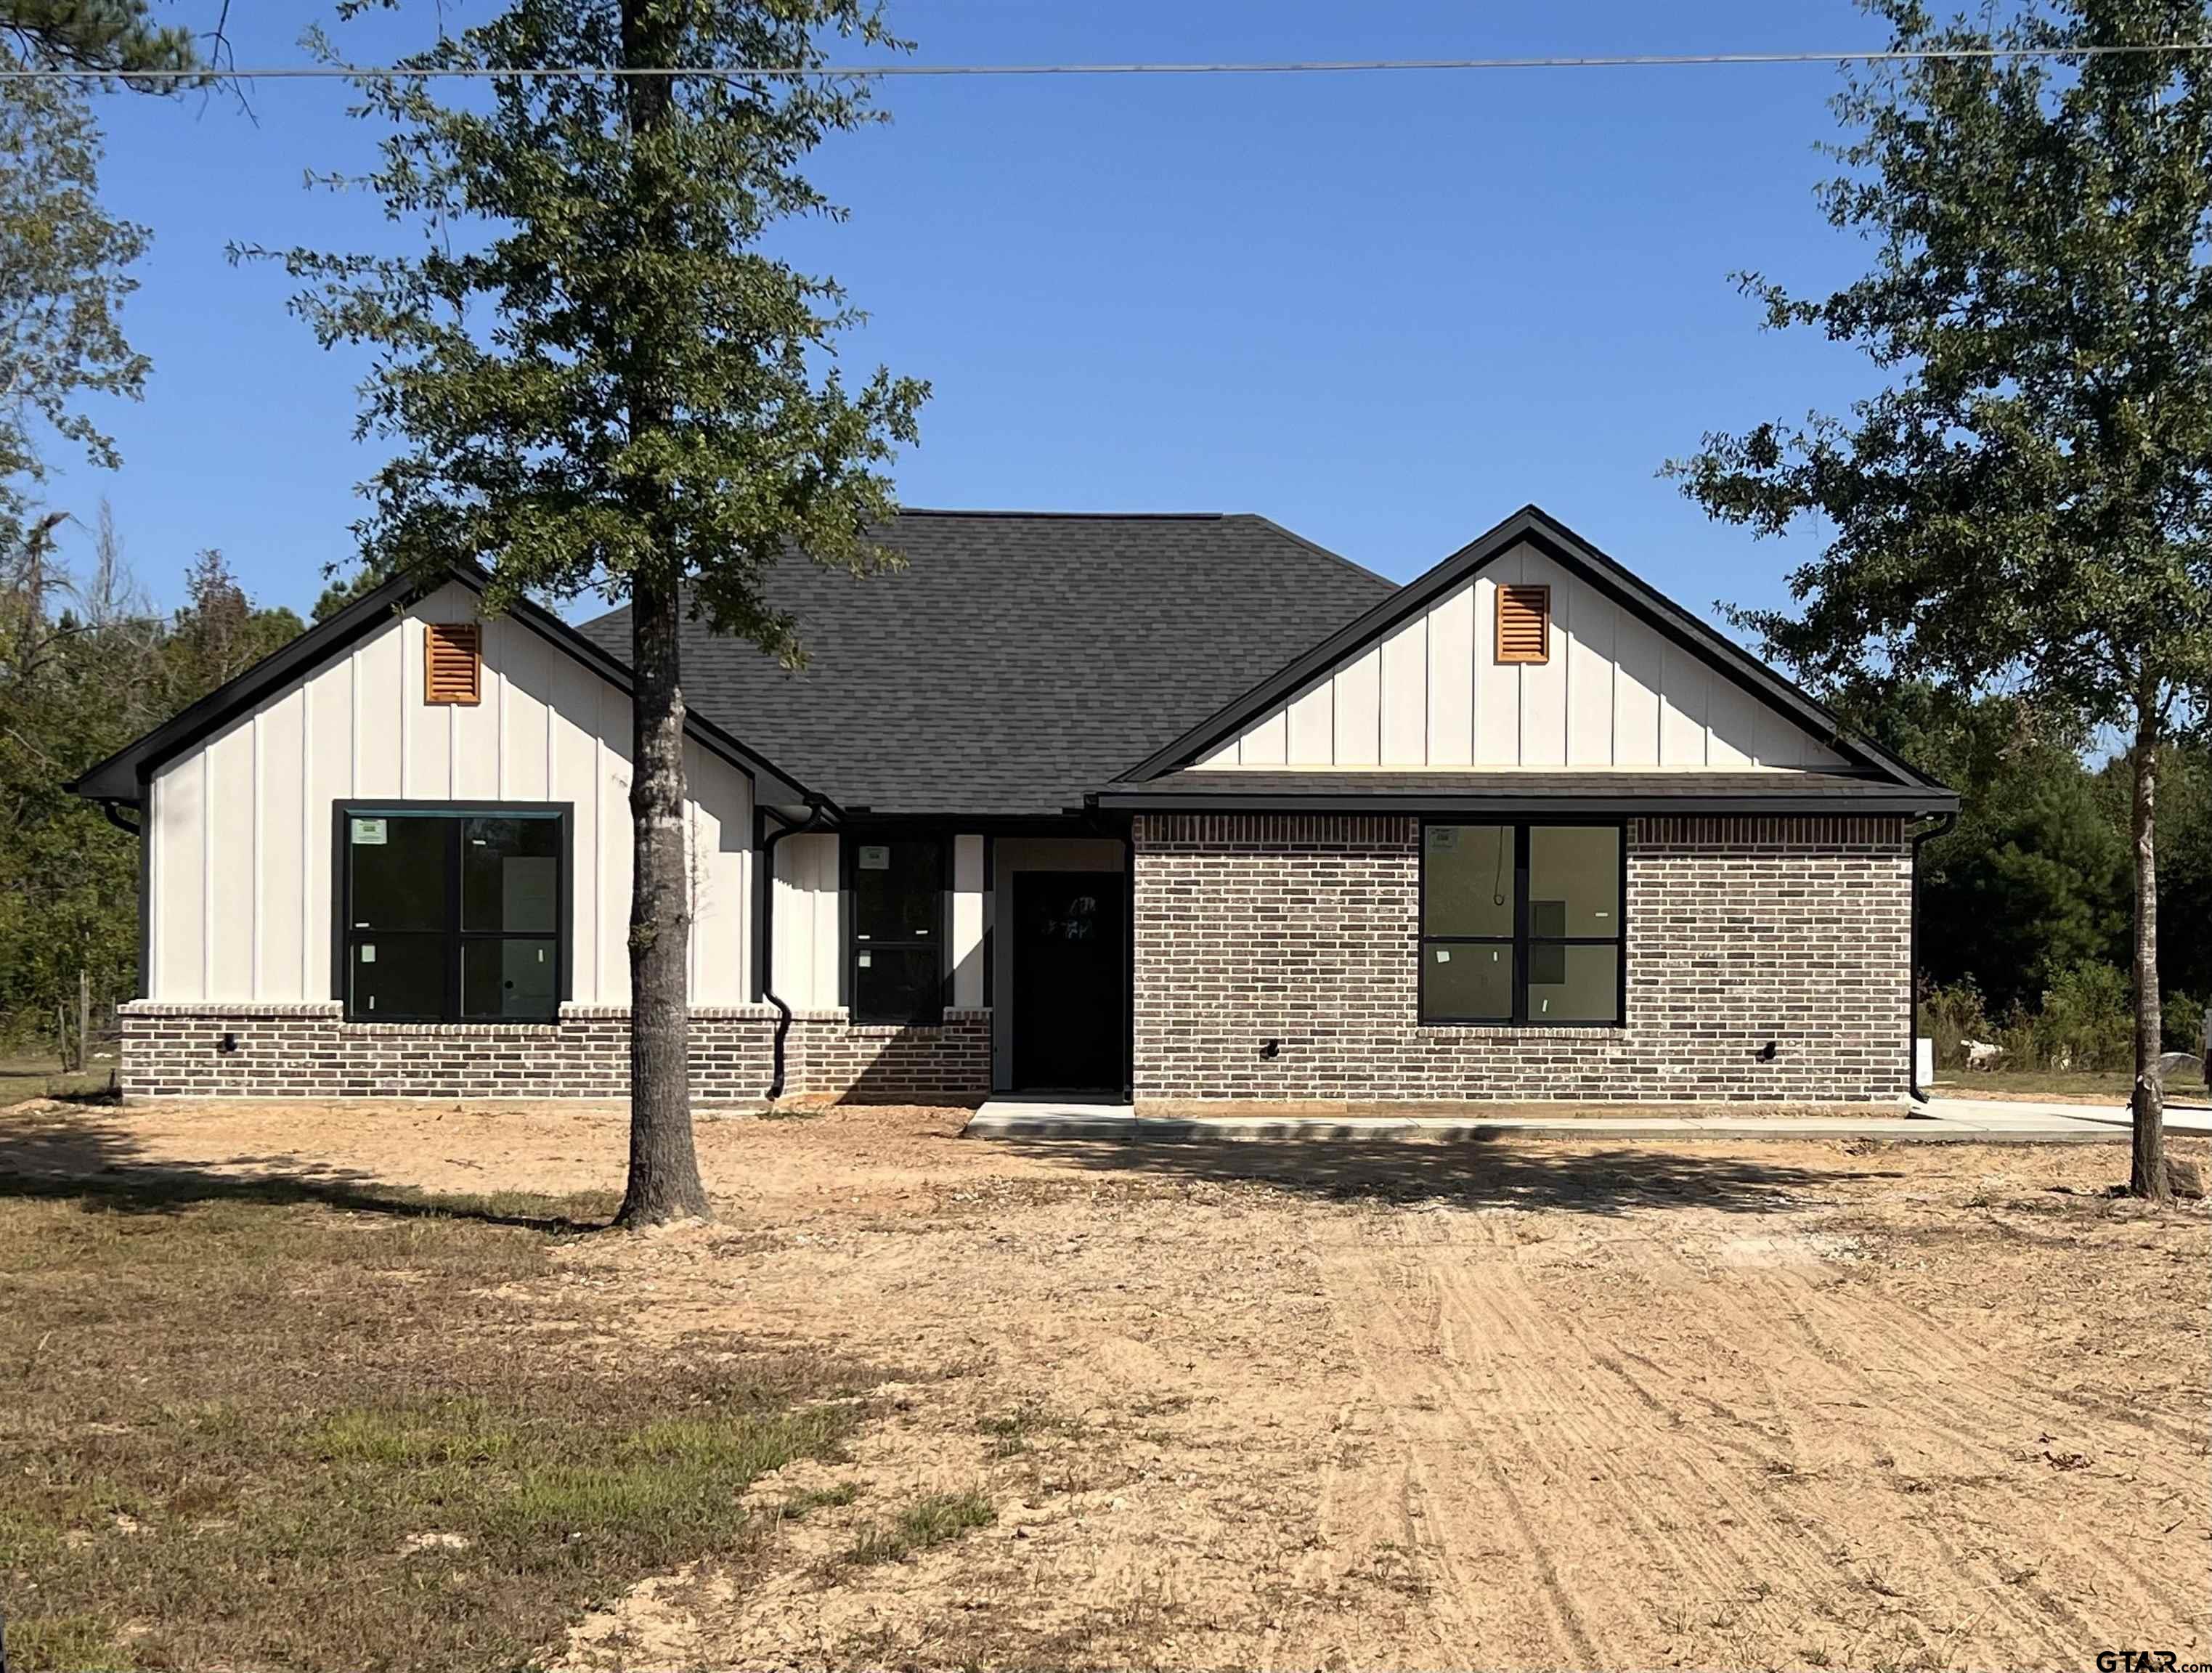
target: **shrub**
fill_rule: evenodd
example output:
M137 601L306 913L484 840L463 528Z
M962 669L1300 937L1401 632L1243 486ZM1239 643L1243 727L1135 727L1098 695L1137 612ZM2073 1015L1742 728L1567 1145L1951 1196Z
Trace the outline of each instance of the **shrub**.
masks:
M2208 1001L2184 991L2162 995L2162 1049L2202 1056L2204 1049L2203 1032Z
M1945 1069L1963 1068L1966 1063L1965 1040L1990 1040L1995 1031L1986 1014L1982 995L1972 976L1949 985L1930 984L1923 989L1920 1002L1918 1031L1934 1041L1937 1065Z
M2102 962L2082 962L2063 970L2044 993L2041 1010L2033 1028L2034 1054L2042 1062L2053 1065L2069 1061L2075 1069L2106 1070L2130 1068L2134 1060L2130 983L2124 972Z

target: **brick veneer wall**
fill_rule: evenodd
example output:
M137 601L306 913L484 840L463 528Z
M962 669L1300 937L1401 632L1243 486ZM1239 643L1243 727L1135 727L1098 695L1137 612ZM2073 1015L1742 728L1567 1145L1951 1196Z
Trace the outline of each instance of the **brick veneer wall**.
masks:
M620 1098L629 1092L629 1013L626 1007L566 1007L556 1024L433 1025L345 1023L338 1004L185 1004L138 1001L122 1006L121 1090L133 1097ZM795 1013L786 1045L786 1095L831 1094L871 1102L976 1103L990 1087L991 1012L950 1010L936 1029L854 1025L842 1009ZM758 1103L771 1078L775 1011L769 1006L694 1009L690 1024L690 1068L695 1102L706 1107Z
M1420 821L1407 816L1145 815L1135 824L1135 1091L1139 1099L1574 1099L1899 1103L1905 1097L1911 873L1910 844L1899 818L1662 818L1629 821L1626 853L1626 1024L1609 1028L1421 1026L1417 1012ZM1274 1059L1259 1055L1268 1039L1282 1043Z

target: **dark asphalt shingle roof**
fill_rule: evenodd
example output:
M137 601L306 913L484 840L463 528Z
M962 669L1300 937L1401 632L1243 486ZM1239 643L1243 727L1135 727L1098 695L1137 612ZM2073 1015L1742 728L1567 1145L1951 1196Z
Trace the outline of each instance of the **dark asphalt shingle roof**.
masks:
M904 570L860 578L787 558L769 575L769 599L797 615L811 663L793 674L754 648L687 624L683 643L684 692L691 707L818 793L882 813L1059 814L1396 590L1393 584L1253 514L1137 516L908 511L879 536L907 557ZM620 609L582 626L583 635L627 663L630 654L628 611Z

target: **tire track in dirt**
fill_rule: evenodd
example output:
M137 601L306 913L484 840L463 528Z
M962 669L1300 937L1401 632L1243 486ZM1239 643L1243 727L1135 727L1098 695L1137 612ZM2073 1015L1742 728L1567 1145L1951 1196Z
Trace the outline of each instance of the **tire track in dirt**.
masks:
M1846 1310L1830 1289L1777 1279L1769 1281L1776 1315L1796 1324L1810 1349L1887 1402L1910 1402L1917 1435L1942 1437L1969 1473L1991 1476L1988 1489L2017 1506L2022 1517L2034 1518L2045 1510L2008 1479L2015 1460L1990 1438L2005 1414L2037 1430L2069 1427L2069 1414L2055 1409L1999 1364L1966 1357L1923 1315L1887 1297L1865 1296L1864 1305ZM2131 1594L2121 1619L2139 1622L2160 1618L2176 1578L2155 1576L2106 1536L2078 1526L2070 1530L2078 1545L2076 1573L2085 1590L2094 1590L2100 1578L2116 1582ZM1894 1373L1901 1387L1887 1386L1834 1348L1829 1336L1837 1334L1893 1344L1898 1366L1912 1365L1913 1372ZM2101 1629L2069 1605L2045 1593L2045 1602L2063 1610L2069 1625L2085 1635ZM2192 1483L2178 1468L2160 1485L2185 1494ZM2080 1573L2080 1556L2099 1558L2103 1574ZM2154 1469L2165 1460L2155 1453L2149 1461Z
M1340 1561L1346 1554L1402 1549L1412 1565L1420 1554L1413 1500L1419 1491L1404 1461L1403 1448L1377 1443L1403 1440L1370 1388L1366 1387L1340 1408L1331 1427L1329 1451L1316 1495L1313 1541L1291 1568L1290 1595L1310 1614L1336 1600L1343 1585L1365 1577ZM1279 1616L1267 1627L1255 1665L1267 1670L1285 1664L1285 1621ZM1408 1660L1426 1664L1442 1652L1444 1641L1424 1620L1405 1622L1405 1633L1425 1635L1429 1655L1419 1655L1410 1642L1403 1646Z
M1692 1324L1719 1342L1798 1342L1855 1396L1850 1404L1875 1414L1910 1410L1911 1439L1941 1470L1934 1476L1955 1487L1968 1482L2002 1500L2010 1526L2033 1527L2048 1509L2014 1484L2017 1461L1992 1439L1990 1414L1952 1396L1928 1396L1931 1351L1925 1317L1862 1281L1858 1275L1824 1261L1753 1273L1717 1266L1704 1273L1707 1284L1733 1281L1743 1316L1729 1319L1725 1339L1711 1313L1693 1316ZM1990 1599L2018 1629L2063 1658L2075 1654L2095 1627L2066 1603L2009 1577L1996 1548L1970 1553L1951 1539L1939 1520L1899 1510L1881 1542L1891 1553L1927 1546L1964 1588ZM1942 1355L1951 1369L1942 1386L1995 1392L2037 1422L2052 1418L2028 1396L2004 1395L2013 1384L2001 1366L1961 1356L1947 1340ZM1853 1468L1889 1469L1887 1427L1870 1425ZM1917 1476L1892 1476L1883 1482L1883 1491L1914 1494L1932 1475L1925 1469ZM2132 1565L2107 1542L2092 1535L2089 1548L2124 1570ZM1924 1582L1940 1571L1924 1560L1899 1566ZM1852 1436L1856 1424L1824 1425L1824 1439ZM1685 1269L1695 1274L1702 1264L1682 1258ZM2053 1636L2062 1626L2071 1637Z
M1544 1276L1492 1238L1456 1244L1431 1233L1390 1251L1360 1246L1334 1252L1322 1268L1369 1378L1384 1401L1416 1414L1398 1425L1430 1506L1424 1536L1459 1596L1461 1619L1497 1624L1498 1581L1468 1588L1454 1550L1509 1527L1541 1611L1552 1654L1580 1661L1640 1659L1697 1639L1701 1657L1729 1658L1745 1632L1771 1646L1817 1620L1856 1631L1855 1655L1877 1629L1899 1637L1868 1652L1945 1655L1970 1632L1979 1652L2039 1661L2073 1658L2124 1620L2160 1620L2157 1577L2093 1530L2068 1530L2075 1589L2125 1606L2098 1621L2032 1580L2035 1566L1974 1535L1967 1500L2000 1527L2036 1529L2051 1512L2047 1497L2017 1487L1992 1420L2049 1421L2057 1414L2006 1366L1948 1343L1939 1362L1953 1370L1941 1396L1911 1403L1918 1474L1884 1481L1881 1498L1856 1494L1848 1520L1857 1550L1797 1494L1838 1469L1829 1496L1849 1491L1851 1475L1884 1469L1887 1415L1921 1388L1904 1368L1930 1361L1925 1317L1815 1259L1779 1272L1735 1270L1640 1247L1632 1298L1573 1319L1574 1295L1537 1289ZM1693 1350L1662 1356L1692 1368L1697 1379L1614 1347L1640 1314L1656 1335ZM1818 1396L1786 1386L1779 1365L1795 1355L1825 1367ZM1638 1641L1637 1612L1620 1604L1640 1587L1638 1599L1671 1634L1668 1642ZM1809 1416L1825 1463L1804 1475L1801 1427ZM1615 1589L1601 1601L1579 1594L1578 1575L1596 1571ZM1927 1515L1931 1490L1958 1499L1948 1518ZM1495 1640L1463 1646L1478 1658L1499 1659ZM1688 1615L1728 1640L1684 1633ZM1542 1479L1534 1500L1519 1483Z
M1770 1618L1765 1598L1752 1596L1753 1577L1782 1562L1805 1585L1824 1584L1832 1573L1823 1551L1804 1552L1798 1529L1776 1519L1757 1497L1733 1488L1728 1473L1701 1469L1665 1402L1606 1371L1592 1331L1566 1332L1566 1352L1540 1350L1558 1313L1540 1303L1520 1273L1454 1274L1451 1280L1471 1320L1489 1313L1499 1329L1499 1364L1543 1366L1542 1378L1529 1379L1529 1410L1561 1415L1540 1450L1571 1451L1581 1437L1598 1459L1632 1457L1644 1467L1641 1477L1627 1480L1618 1469L1587 1473L1578 1461L1571 1476L1604 1480L1603 1494L1580 1494L1596 1507L1598 1524L1625 1521L1635 1527L1647 1567L1693 1585L1691 1601L1702 1619L1735 1623L1746 1610ZM1685 1511L1680 1520L1649 1510L1657 1503ZM1614 1572L1622 1553L1607 1552L1605 1566ZM1784 1623L1768 1619L1771 1632Z
M1930 1583L1948 1573L1958 1588L1985 1596L2000 1606L2015 1627L2054 1654L2069 1655L2081 1641L2055 1639L2047 1613L2029 1609L2010 1594L1993 1556L1978 1560L1950 1541L1938 1524L1902 1511L1880 1517L1879 1539L1861 1538L1863 1543L1878 1543L1904 1571L1917 1578L1919 1592L1936 1602L1942 1590ZM1802 1324L1804 1297L1832 1281L1832 1267L1814 1266L1808 1273L1753 1274L1722 1268L1710 1277L1735 1305L1726 1316L1707 1310L1690 1315L1687 1325L1737 1358L1741 1342L1786 1342L1790 1335L1784 1323ZM1895 1408L1898 1390L1882 1386L1850 1356L1823 1351L1819 1356L1856 1396L1850 1404L1875 1414ZM1952 1449L1954 1463L1988 1464L1986 1436L1968 1429L1960 1429ZM1874 1469L1881 1449L1876 1434L1869 1433L1850 1466ZM1822 1439L1831 1445L1860 1440L1855 1424L1823 1425ZM1761 1378L1774 1392L1774 1378L1761 1366ZM1848 1547L1835 1560L1847 1560ZM1862 1500L1861 1516L1872 1502ZM1917 1560L1904 1560L1917 1549Z
M1438 1372L1413 1397L1443 1409L1461 1450L1478 1450L1510 1511L1528 1560L1551 1597L1560 1632L1579 1660L1642 1661L1669 1647L1638 1636L1620 1643L1597 1643L1587 1623L1590 1604L1562 1577L1601 1573L1616 1578L1624 1564L1666 1577L1680 1591L1676 1637L1692 1615L1735 1623L1747 1605L1746 1577L1776 1556L1771 1545L1785 1530L1770 1528L1767 1539L1726 1536L1716 1542L1711 1521L1679 1530L1647 1506L1669 1500L1628 1478L1622 1460L1648 1463L1654 1456L1651 1410L1624 1384L1607 1384L1553 1325L1548 1348L1538 1345L1546 1323L1512 1262L1485 1262L1471 1273L1455 1260L1470 1250L1430 1250L1420 1278L1433 1299ZM1393 1324L1393 1365L1419 1363L1419 1329L1375 1307L1365 1317ZM1439 1506L1435 1531L1456 1537L1488 1523L1479 1506ZM1515 1480L1523 1475L1541 1478L1550 1535L1543 1535ZM1756 1526L1760 1510L1750 1499L1723 1499L1731 1520ZM1393 1291L1386 1287L1368 1299L1387 1301ZM1793 1565L1819 1560L1792 1554Z
M1993 1439L1995 1416L2005 1412L2036 1428L2061 1421L2003 1362L1967 1354L1918 1311L1832 1266L1808 1263L1804 1268L1759 1273L1741 1290L1749 1317L1730 1325L1730 1337L1742 1341L1797 1341L1875 1411L1910 1410L1911 1437L1954 1489L1967 1484L1994 1499L2011 1529L2035 1528L2049 1516L2050 1506L2019 1485L2017 1457ZM1931 1518L1899 1515L1891 1548L1932 1543L1950 1569L2029 1636L2068 1657L2129 1623L2160 1618L2159 1599L2172 1589L2102 1534L2076 1526L2069 1530L2069 1567L2084 1591L2110 1581L2133 1593L2127 1611L2098 1624L2050 1590L2025 1584L1993 1545L1977 1553L1962 1549ZM1914 1494L1931 1475L1924 1468L1919 1475L1893 1477L1887 1489ZM1876 1436L1867 1448L1869 1459L1886 1468L1886 1449ZM2098 1560L2085 1574L2082 1557Z
M1455 1619L1459 1632L1443 1637L1447 1665L1532 1660L1547 1665L1591 1665L1601 1659L1524 1500L1495 1454L1485 1451L1477 1473L1454 1469L1455 1460L1437 1457L1406 1417L1407 1412L1440 1408L1437 1375L1426 1368L1440 1360L1441 1299L1426 1278L1425 1256L1358 1249L1329 1252L1322 1268L1365 1375L1402 1448L1408 1478L1419 1495L1424 1513L1413 1532L1418 1551L1442 1579L1437 1598ZM1519 1539L1517 1556L1528 1571L1518 1586L1480 1586L1464 1569L1458 1553L1483 1548L1483 1533L1509 1526ZM1459 1494L1438 1491L1437 1475L1446 1474L1464 1490L1477 1477L1488 1490L1488 1515L1468 1516ZM1396 1304L1402 1293L1419 1288L1428 1317L1409 1327ZM1531 1637L1545 1648L1531 1656ZM1518 1654L1501 1654L1509 1643Z

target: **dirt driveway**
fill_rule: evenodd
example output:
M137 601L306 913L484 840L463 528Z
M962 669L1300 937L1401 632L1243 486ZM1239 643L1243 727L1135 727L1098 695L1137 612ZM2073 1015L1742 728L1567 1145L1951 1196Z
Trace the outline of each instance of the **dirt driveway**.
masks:
M623 1298L623 1333L669 1343L705 1330L835 1348L896 1372L848 1461L764 1485L763 1502L833 1488L744 1567L705 1566L642 1585L554 1649L572 1665L1741 1666L2083 1667L2103 1648L2172 1648L2182 1662L2212 1660L2206 1417L2211 1225L2202 1204L2157 1214L2101 1195L2125 1167L2124 1147L1917 1146L1792 1142L1003 1146L957 1139L959 1111L842 1110L812 1120L708 1122L701 1151L724 1222L712 1230L581 1239L562 1251L557 1280ZM368 1177L436 1189L567 1191L619 1184L620 1117L607 1110L228 1106L125 1110L85 1158ZM988 1497L995 1521L907 1561L858 1568L832 1560L874 1514L920 1492L973 1488Z

